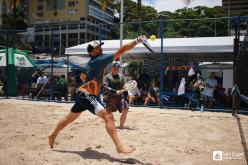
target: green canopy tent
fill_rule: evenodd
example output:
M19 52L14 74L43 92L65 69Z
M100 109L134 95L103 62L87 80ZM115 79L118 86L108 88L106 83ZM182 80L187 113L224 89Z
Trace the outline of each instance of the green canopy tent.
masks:
M33 61L29 56L27 51L24 51L11 48L7 48L9 49L0 49L0 66L4 67L8 67L6 69L6 76L7 80L6 84L7 90L6 92L7 96L16 96L17 90L17 77L16 79L17 68L15 67L32 67L30 68L36 67ZM7 56L5 55L8 54Z

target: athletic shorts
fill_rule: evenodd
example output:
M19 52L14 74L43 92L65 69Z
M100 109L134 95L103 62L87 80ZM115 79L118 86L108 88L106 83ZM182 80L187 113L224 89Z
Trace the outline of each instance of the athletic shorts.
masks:
M129 109L127 102L124 98L124 97L122 98L107 98L106 104L106 108L111 111L114 112L118 110L121 114L122 110Z
M96 114L101 111L105 109L103 105L97 100L96 96L93 96L85 97L85 93L83 92L78 92L77 94L76 92L75 99L75 103L71 109L71 112L78 113L82 112L86 110L89 110L91 113Z

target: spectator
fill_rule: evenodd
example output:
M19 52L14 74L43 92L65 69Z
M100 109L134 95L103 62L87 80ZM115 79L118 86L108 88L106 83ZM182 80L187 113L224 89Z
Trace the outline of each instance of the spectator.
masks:
M48 82L48 79L44 72L40 74L42 75L37 79L37 88L39 89L45 84Z
M128 91L128 98L129 104L130 106L134 105L134 103L141 95L141 94L139 90L137 86L136 89L135 87L132 91Z
M144 103L146 98L148 95L148 85L147 84L143 84L143 85L140 89L141 96L140 97L142 104Z
M151 85L151 86L148 91L148 94L145 100L145 104L144 102L145 105L149 105L150 101L154 102L152 103L157 103L160 107L160 96L159 89L156 85L154 81Z
M58 81L56 83L58 92L59 92L58 96L58 100L61 100L61 96L63 96L66 101L67 99L67 86L65 78L65 75L61 75L58 79Z
M60 77L59 75L58 81L55 83L60 86L65 86L66 84L65 75L61 75Z
M32 76L31 84L31 88L36 88L37 81L39 77L39 75L36 71Z
M208 108L212 108L213 102L213 95L214 91L218 84L216 79L215 78L215 72L211 72L209 78L207 78L205 82L205 86L203 92L203 94L204 106Z

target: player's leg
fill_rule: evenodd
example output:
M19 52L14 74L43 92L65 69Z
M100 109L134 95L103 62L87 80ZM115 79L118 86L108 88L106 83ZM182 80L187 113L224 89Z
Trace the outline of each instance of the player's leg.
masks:
M81 113L68 112L70 113L64 117L60 120L59 121L57 124L57 125L54 130L51 134L51 135L48 136L49 140L49 144L50 148L53 148L53 145L58 134L64 127L76 119Z
M150 101L153 100L149 97L151 96L147 96L145 99L144 105L148 106Z
M117 134L115 126L113 114L111 113L109 113L104 109L100 110L95 114L98 116L103 119L105 123L105 127L107 131L107 132L113 141L116 147L117 152L120 153L130 153L134 151L136 149L134 148L127 148L122 145Z
M124 128L124 124L126 120L128 111L128 109L123 109L125 110L122 110L120 118L120 129L123 129Z
M120 113L121 111L120 122L120 128L122 129L124 128L124 124L126 120L129 107L128 106L127 102L124 97L122 98L118 101L117 108L119 111Z
M160 101L160 98L159 97L156 99L157 101L159 107L161 103Z

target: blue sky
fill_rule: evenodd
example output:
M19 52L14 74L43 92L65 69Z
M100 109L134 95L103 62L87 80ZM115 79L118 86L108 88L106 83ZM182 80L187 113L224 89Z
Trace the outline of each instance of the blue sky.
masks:
M148 5L154 7L156 10L161 11L169 11L173 12L178 9L180 8L187 7L204 6L212 7L217 6L221 6L222 4L222 0L191 0L191 1L188 5L184 2L187 0L142 0L142 4L144 5ZM132 1L136 1L138 0L134 0Z

